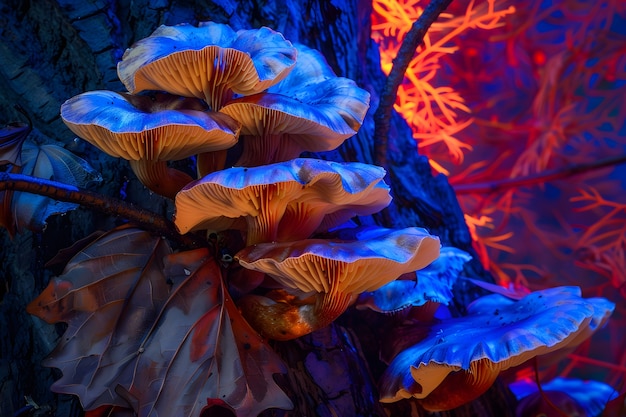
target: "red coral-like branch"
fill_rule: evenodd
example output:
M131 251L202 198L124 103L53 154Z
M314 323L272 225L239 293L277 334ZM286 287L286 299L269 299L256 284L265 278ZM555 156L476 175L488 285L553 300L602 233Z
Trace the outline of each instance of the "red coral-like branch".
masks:
M488 193L526 186L533 185L543 184L547 182L582 174L595 170L618 165L626 163L626 155L617 155L619 156L609 157L603 159L590 162L566 166L558 169L548 170L532 175L482 183L455 185L454 189L457 195L480 193Z

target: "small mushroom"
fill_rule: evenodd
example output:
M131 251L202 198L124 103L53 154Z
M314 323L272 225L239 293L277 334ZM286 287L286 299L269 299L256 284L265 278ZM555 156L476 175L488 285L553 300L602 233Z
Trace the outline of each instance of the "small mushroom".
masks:
M319 52L301 45L297 45L298 57L295 67L285 79L271 88L267 92L235 99L225 104L220 111L229 115L242 123L242 138L243 148L242 155L235 165L242 166L255 166L288 160L297 157L304 151L321 152L332 150L339 146L348 138L356 134L362 123L369 106L369 93L356 85L352 80L335 76L323 57Z
M382 180L385 172L382 168L360 163L340 163L311 159L301 158L290 161L252 168L235 167L210 174L190 184L178 193L176 200L175 223L181 233L206 229L215 231L237 229L247 233L247 245L264 242L296 240L309 237L320 225L328 226L347 217L375 213L390 203L389 189Z
M452 247L442 247L438 258L428 266L414 273L407 274L406 279L398 279L387 284L375 291L362 293L356 301L357 310L368 308L378 312L387 313L397 312L410 307L420 307L430 303L437 305L442 304L447 305L453 298L452 289L465 263L472 258L469 254L459 249Z
M195 97L205 100L211 110L218 111L225 102L233 98L234 94L249 95L263 91L284 78L293 67L297 53L294 47L279 33L265 27L259 29L243 30L236 32L227 25L211 22L202 22L197 26L183 24L175 26L160 26L150 36L139 41L126 51L118 65L118 76L129 91L135 93L147 90L159 90L187 97Z
M516 410L516 416L532 416L549 415L554 409L552 404L558 405L559 410L566 411L568 416L601 416L608 402L618 397L618 392L609 385L602 382L591 380L583 380L558 377L538 385L536 380L524 379L512 383L508 386L519 401Z
M400 230L380 229L378 233L368 239L347 242L318 239L308 239L295 242L273 243L260 243L243 249L234 256L244 268L266 273L275 280L289 293L295 293L303 297L313 296L312 300L307 302L300 299L298 304L257 296L243 297L240 307L244 315L258 331L270 338L281 340L297 337L327 325L339 316L361 292L374 290L395 279L403 273L423 268L437 258L440 246L439 239L420 228L409 228Z
M597 329L613 311L614 305L606 300L598 298L587 299L581 298L579 289L575 287L560 287L534 292L518 301L507 299L497 294L475 301L467 316L443 321L431 327L429 335L423 340L400 353L390 364L381 379L381 402L394 402L404 398L416 398L424 408L430 411L442 411L455 408L478 397L488 389L501 371L521 364L537 356L548 354L580 342L580 333L590 334L590 328ZM498 299L504 300L501 304L496 303Z
M201 103L197 100L162 94L151 96L140 96L101 90L80 94L66 101L61 107L61 116L66 125L77 135L93 144L109 155L129 160L131 167L142 183L152 190L171 199L180 189L193 180L189 175L167 166L167 161L184 159L200 152L209 152L230 148L236 143L239 131L238 123L224 114L204 111Z

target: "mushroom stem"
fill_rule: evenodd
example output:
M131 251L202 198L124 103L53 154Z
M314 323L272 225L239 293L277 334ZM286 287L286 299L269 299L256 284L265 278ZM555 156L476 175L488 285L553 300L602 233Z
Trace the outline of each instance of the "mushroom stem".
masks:
M470 370L461 370L450 373L439 386L437 386L426 398L419 400L422 407L431 412L447 411L458 407L477 398L485 392L495 381L499 374L499 369L494 369L493 364L489 360L484 359L470 363Z
M251 187L248 194L250 197L248 201L253 205L258 214L255 217L250 215L246 216L247 227L246 246L249 246L260 243L274 242L277 240L278 224L282 218L288 205L289 201L286 197L293 193L293 189L299 189L303 186L297 182L286 183L267 184L263 186Z
M264 165L291 160L298 157L303 151L302 147L297 144L295 140L284 134L269 134L272 130L273 123L269 123L269 127L265 127L263 134L259 135L243 135L239 137L243 144L243 150L241 156L235 165L251 167Z
M242 314L249 324L263 336L275 340L284 341L294 339L303 336L328 325L341 315L353 301L355 297L351 294L341 293L318 293L313 296L314 302L303 304L303 301L296 298L290 300L285 298L282 292L270 292L267 297L258 295L245 295L238 304Z
M277 302L267 297L252 294L244 296L239 302L238 306L243 316L253 328L257 331L264 337L275 340L284 341L294 339L312 332L314 329L310 322L309 312L313 306L309 304L298 306L283 301Z
M297 227L278 227L276 239L279 242L284 242L295 241L309 238L316 230L322 222L324 218L328 213L322 210L315 210L323 204L314 205L314 195L312 197L303 201L295 202L286 208L283 218L284 224L291 225L297 225Z
M201 153L197 155L197 172L198 178L201 178L208 174L224 169L226 161L228 151L226 149L209 152Z
M145 160L130 160L130 165L133 171L141 182L148 188L154 192L165 197L173 199L182 188L193 180L188 174L173 168L169 168L166 161Z
M348 307L355 301L357 295L350 294L348 293L336 292L334 293L321 293L316 299L314 312L316 319L317 329L327 326L345 312Z

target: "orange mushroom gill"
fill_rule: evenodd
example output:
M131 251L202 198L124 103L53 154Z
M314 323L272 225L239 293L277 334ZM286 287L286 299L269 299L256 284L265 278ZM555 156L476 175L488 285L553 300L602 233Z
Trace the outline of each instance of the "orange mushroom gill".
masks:
M160 26L149 37L142 39L127 49L118 65L118 77L131 93L149 90L156 90L187 97L195 97L203 100L211 110L216 111L237 95L247 96L261 92L283 79L295 65L297 51L281 34L266 27L255 29L235 31L227 25L213 22L202 22L197 26L186 24L172 26ZM227 157L226 150L198 153L197 168L199 177L223 168Z
M176 196L176 210L174 221L181 233L204 229L217 231L235 228L247 234L247 245L263 242L294 240L306 238L324 222L328 214L337 213L352 216L356 214L371 214L385 207L390 202L389 189L383 182L384 169L360 163L341 163L301 158L290 161L252 168L235 167L210 174L188 185Z
M408 228L400 230L381 229L371 238L358 241L332 241L320 239L308 239L294 242L274 243L260 243L243 249L235 255L235 259L246 268L265 273L274 279L288 292L294 292L304 297L312 296L311 302L282 300L254 295L243 297L240 304L242 313L260 333L270 338L281 340L297 337L329 324L345 311L361 292L375 290L406 272L423 268L439 256L439 239L418 228Z
M126 51L118 66L118 74L120 79L131 93L135 93L147 90L159 90L187 97L196 97L204 100L212 110L218 111L225 102L233 98L234 94L251 95L265 90L285 77L294 65L297 53L294 47L279 33L265 27L257 29L235 31L227 25L211 22L202 22L197 26L183 24L175 26L160 26L150 36L139 41Z
M294 68L284 80L270 88L267 92L235 99L225 104L220 111L229 115L242 123L242 134L243 152L236 165L241 166L254 166L283 161L298 157L303 152L323 152L337 148L348 138L356 134L362 123L369 106L369 93L358 87L354 81L341 77L336 77L323 57L319 52L301 45L295 45L298 51L298 58Z
M61 116L65 124L76 134L111 156L118 157L129 160L133 170L142 183L152 190L171 199L182 188L193 180L189 175L167 166L167 161L183 159L202 152L211 152L232 147L236 143L240 127L238 123L226 115L216 112L201 111L203 105L196 100L163 94L156 96L136 96L108 91L93 91L80 94L66 101L61 107Z

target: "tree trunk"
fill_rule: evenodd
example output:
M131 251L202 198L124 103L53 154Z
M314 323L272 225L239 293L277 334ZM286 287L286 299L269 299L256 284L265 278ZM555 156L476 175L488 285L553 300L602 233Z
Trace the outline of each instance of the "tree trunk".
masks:
M110 158L73 136L60 120L59 107L67 99L82 92L96 89L125 90L117 78L116 66L125 49L163 24L192 23L209 20L229 24L235 29L268 26L282 33L290 41L305 44L321 51L337 74L354 80L372 94L371 108L360 132L336 151L316 156L328 159L373 162L373 115L385 78L380 69L377 48L369 36L371 4L358 0L331 1L249 0L238 1L126 0L115 2L100 0L4 0L0 6L0 124L24 119L12 106L19 104L32 118L34 129L29 139L39 143L59 143L90 162L105 178L95 191L127 200L157 212L171 215L171 204L147 192L130 171L126 162ZM82 414L77 398L50 393L49 388L59 371L41 367L40 362L51 351L62 331L61 326L51 326L25 313L25 307L46 285L51 275L43 266L58 250L98 229L105 230L114 227L116 220L81 208L64 216L53 217L43 234L23 233L11 239L3 230L0 263L0 416L12 416L26 405L25 395L40 406L39 415L78 416ZM373 347L379 345L387 317L350 311L334 324L309 336L290 342L273 344L288 364L290 371L281 381L297 408L287 415L300 416L377 416L385 414L377 399L376 381L383 367ZM388 182L392 187L394 202L384 215L374 219L390 227L421 226L440 236L443 243L473 253L470 237L452 189L443 176L433 177L427 161L419 156L410 131L398 115L394 115L389 142ZM472 404L442 415L512 416L509 392L497 386ZM403 401L386 408L389 414L400 416L425 414L411 402ZM477 295L460 284L456 290L460 306ZM489 279L476 260L467 267L468 274ZM266 414L284 415L279 411Z

